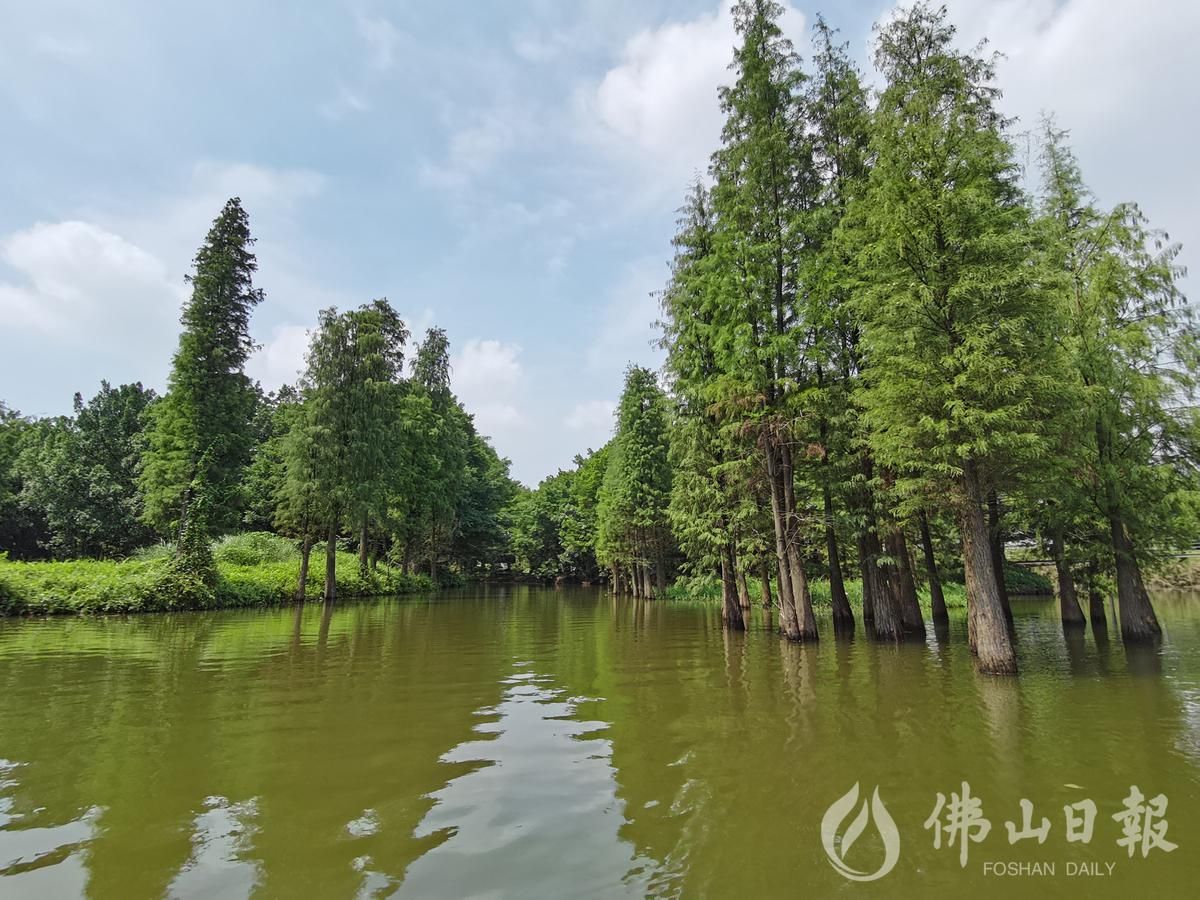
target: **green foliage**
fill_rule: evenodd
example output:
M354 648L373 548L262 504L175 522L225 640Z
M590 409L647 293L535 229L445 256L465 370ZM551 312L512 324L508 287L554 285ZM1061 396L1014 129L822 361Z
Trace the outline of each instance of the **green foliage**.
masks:
M1032 595L1050 595L1054 594L1054 588L1050 580L1042 574L1026 567L1009 564L1005 566L1004 574L1006 587L1009 593L1015 595L1021 594Z
M167 395L150 410L147 447L140 480L145 502L144 516L162 535L176 532L187 515L191 485L198 480L211 490L208 526L218 531L234 527L240 515L240 478L253 446L252 420L257 396L243 369L254 347L249 332L250 311L263 299L261 290L253 287L253 274L257 268L247 214L236 197L227 202L195 257L193 273L188 277L193 291L182 313L183 332L172 365Z
M85 405L80 395L74 397L75 418L46 420L30 428L17 464L22 476L20 504L44 518L47 534L43 548L57 558L123 556L149 541L153 535L140 520L141 502L136 476L145 414L155 395L138 384L113 387L103 381L100 392Z
M292 561L297 558L297 548L295 542L269 532L247 532L223 537L213 546L213 557L218 565L243 566L242 567Z
M1019 469L1046 452L1045 410L1062 405L1061 388L1069 382L1055 339L1063 311L1047 293L1035 266L1034 233L1017 182L1018 171L995 108L992 61L954 49L954 30L941 11L917 4L878 32L876 65L888 80L876 110L872 147L875 157L865 194L852 204L843 238L858 245L857 260L863 283L855 302L868 366L859 399L864 406L871 448L877 460L895 472L901 494L921 501L959 483L965 462L976 464L987 481Z
M661 561L670 550L671 540L667 511L671 493L671 469L668 457L668 417L665 397L653 373L641 367L630 367L626 372L625 386L617 409L617 429L608 455L605 475L598 492L597 501L596 554L602 564Z
M276 605L293 601L300 554L293 549L289 559L267 560L278 553L278 545L266 544L260 536L250 536L248 543L263 550L264 561L244 566L222 558L217 562L215 581L210 587L202 578L179 567L176 555L118 561L86 560L55 562L14 562L0 555L0 615L129 613L173 610ZM382 565L364 578L356 570L352 554L340 553L338 588L341 597L361 597L424 592L433 589L430 580L424 575L407 575L392 567ZM315 551L309 575L310 596L318 596L323 577L324 553ZM231 540L225 551L238 547L237 540ZM244 545L242 559L254 554ZM227 555L218 546L217 557Z

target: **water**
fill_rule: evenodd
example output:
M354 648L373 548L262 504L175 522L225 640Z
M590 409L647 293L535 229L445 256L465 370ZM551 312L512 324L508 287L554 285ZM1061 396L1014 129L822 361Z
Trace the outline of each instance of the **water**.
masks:
M973 675L959 619L946 642L883 648L862 640L797 647L782 642L757 619L747 635L726 635L712 607L615 600L599 592L491 588L452 596L293 609L0 623L0 897L573 897L1012 896L1192 896L1200 838L1200 600L1159 598L1166 638L1161 650L1129 654L1118 642L1064 641L1052 602L1017 601L1021 678L1001 681ZM901 839L896 867L874 884L848 881L831 866L821 842L821 817L857 782L864 799L877 787ZM961 867L958 844L936 850L926 823L940 791L948 798L967 781L992 829ZM1114 819L1132 785L1168 799L1166 838L1179 849L1129 856ZM881 833L870 823L844 856L851 869L872 873L885 858ZM1090 843L1066 841L1063 806L1088 797L1098 810ZM1020 827L1023 797L1052 823L1046 841L1007 842L1006 819ZM1055 875L995 875L995 863L1054 862ZM1082 861L1101 874L1068 875Z

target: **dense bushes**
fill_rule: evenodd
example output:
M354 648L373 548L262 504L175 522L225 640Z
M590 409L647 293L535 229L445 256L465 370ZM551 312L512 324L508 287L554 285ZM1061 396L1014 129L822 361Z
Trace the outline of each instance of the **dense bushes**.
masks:
M295 594L300 554L288 540L262 532L224 538L213 549L217 575L212 585L179 566L170 553L156 552L121 561L86 560L54 562L13 562L0 554L0 615L141 612L207 608L263 606L289 602ZM426 575L406 575L401 570L382 565L361 578L354 555L338 552L337 581L339 597L360 597L423 592L433 588ZM313 551L308 583L309 597L319 599L324 577L324 547Z

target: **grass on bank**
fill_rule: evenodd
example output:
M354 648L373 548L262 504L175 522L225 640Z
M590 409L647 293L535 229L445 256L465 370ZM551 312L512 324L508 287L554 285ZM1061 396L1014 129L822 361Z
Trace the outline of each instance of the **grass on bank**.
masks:
M125 560L87 560L40 562L13 562L0 553L0 615L82 614L123 613L193 609L266 606L290 602L295 595L301 554L293 542L276 535L262 532L228 536L212 547L217 576L212 589L197 589L172 566L172 552L166 547L151 548ZM359 572L356 554L337 552L337 595L349 598L421 592L433 589L427 575L412 575L382 563L363 578ZM320 598L325 572L325 550L322 544L312 551L307 586L309 598Z

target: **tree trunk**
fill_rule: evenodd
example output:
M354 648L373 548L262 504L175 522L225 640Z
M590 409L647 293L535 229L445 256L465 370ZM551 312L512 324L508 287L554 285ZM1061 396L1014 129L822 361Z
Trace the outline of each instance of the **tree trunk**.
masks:
M772 444L766 447L766 456L776 547L777 572L779 581L778 587L780 599L780 626L785 636L790 640L800 640L800 631L792 589L787 546L787 534L783 494L783 487L778 465L777 448Z
M887 578L887 572L878 561L883 549L872 524L864 536L864 599L869 595L871 599L871 624L874 638L883 641L902 641L904 633L903 618L893 589Z
M326 563L324 597L325 602L333 602L336 598L336 556L338 529L337 515L332 518L328 528L326 546Z
M968 602L968 640L979 670L988 674L1016 674L1017 666L1012 640L999 593L990 542L991 537L985 510L986 498L975 462L967 459L964 464L962 482L964 496L961 518L964 569Z
M819 637L809 588L800 550L800 524L794 493L794 473L790 448L785 442L782 447L782 470L787 530L787 548L792 577L792 588L798 623L800 640L817 641Z
M1089 615L1094 633L1099 628L1107 632L1107 617L1103 597L1100 592L1098 584L1098 567L1095 561L1090 561L1087 568L1087 587L1089 602Z
M889 553L896 561L895 565L897 580L895 591L900 605L901 619L904 630L910 634L924 636L925 632L923 616L917 595L907 543L902 529L896 524L893 529L890 539Z
M768 610L774 606L773 601L771 585L771 581L770 566L767 560L763 559L760 568L760 577L761 581L760 586L762 608Z
M835 633L853 633L855 626L855 620L846 594L836 531L833 524L833 506L831 489L827 481L823 488L824 497L825 531L833 621Z
M1152 642L1161 638L1161 629L1143 582L1133 543L1119 513L1113 512L1109 515L1116 570L1118 609L1122 638L1126 643Z
M360 524L359 547L358 555L359 561L359 570L360 576L364 579L367 577L369 569L369 520L368 515L364 513Z
M744 610L749 609L751 605L747 578L744 563L731 553L734 563L736 578L736 584L739 607Z
M1056 571L1062 624L1064 628L1078 628L1087 625L1077 597L1076 587L1072 573L1066 559L1064 544L1061 530L1051 536L1051 549Z
M1010 632L1014 631L1013 616L1005 579L1005 545L1000 513L1000 506L997 492L993 488L988 494L989 545L993 569L997 583L997 591Z
M306 602L307 592L307 583L310 561L312 545L311 536L306 532L302 542L300 567L297 588L295 598L297 602L302 603Z
M869 542L865 528L857 534L857 546L862 598L862 616L865 630L873 633L874 625L874 619L875 599L873 594L874 582L870 572Z
M667 572L666 567L665 556L660 546L657 554L655 566L656 586L657 595L661 597L665 596L667 585Z
M923 552L927 573L931 603L931 614L935 625L948 625L949 619L941 583L937 570L933 545L926 512L922 510L919 517L919 522Z
M738 601L737 588L735 584L734 572L735 566L731 549L727 543L722 546L721 565L722 595L722 617L724 625L728 628L735 630L745 630L745 623L741 605Z
M642 562L642 574L644 590L645 595L650 599L655 599L657 595L654 590L654 587L651 575L650 563L646 562Z

